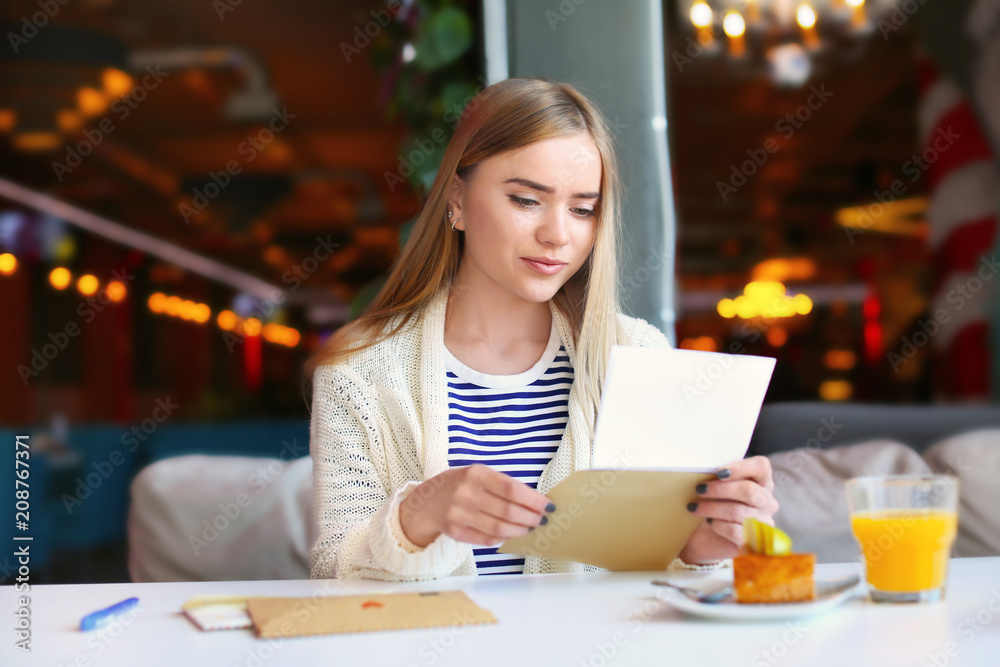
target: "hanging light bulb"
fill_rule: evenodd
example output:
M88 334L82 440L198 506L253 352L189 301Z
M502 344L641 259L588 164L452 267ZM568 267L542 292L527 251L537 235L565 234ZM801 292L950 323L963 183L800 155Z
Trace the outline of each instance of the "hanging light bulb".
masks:
M713 14L711 7L705 2L700 1L693 4L690 11L690 17L692 24L699 28L706 28L711 25Z
M796 13L796 19L800 27L804 29L810 29L814 27L817 19L816 13L814 9L808 5L806 4L799 6Z
M857 28L863 27L866 23L865 9L864 8L865 0L845 0L847 5L852 9L852 27Z
M817 15L814 9L808 4L804 4L799 6L796 12L796 19L802 31L804 45L808 48L813 49L819 47L819 40L815 28L817 20Z
M746 25L742 16L737 11L731 11L724 17L724 30L728 36L734 38L744 36Z
M745 42L744 37L746 26L744 19L737 11L733 10L726 14L723 21L723 27L724 31L729 38L729 42L730 52L732 56L737 57L742 56L745 51Z
M696 26L698 35L698 42L704 47L710 47L713 41L713 35L710 27L713 20L713 12L710 6L704 1L698 1L692 5L690 12L690 18L694 26Z

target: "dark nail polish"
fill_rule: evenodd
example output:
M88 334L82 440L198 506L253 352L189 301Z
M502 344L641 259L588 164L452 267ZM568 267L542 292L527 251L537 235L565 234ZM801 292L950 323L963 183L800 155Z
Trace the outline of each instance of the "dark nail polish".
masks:
M556 506L552 503L548 503L548 504L544 510L548 513L554 512L556 510Z
M531 527L529 527L529 531L527 532L530 532L534 530L536 528L533 526Z
M718 470L717 477L719 479L725 479L731 476L731 471L728 469L724 469L719 471Z
M547 516L543 516L541 520L539 525L546 525L548 522L548 518Z
M696 502L691 502L687 504L687 510L690 512L694 512L696 511L698 507L698 503Z
M707 484L703 483L696 485L696 493L703 494L707 491Z
M708 518L707 521L708 524L711 524L713 520L712 518Z

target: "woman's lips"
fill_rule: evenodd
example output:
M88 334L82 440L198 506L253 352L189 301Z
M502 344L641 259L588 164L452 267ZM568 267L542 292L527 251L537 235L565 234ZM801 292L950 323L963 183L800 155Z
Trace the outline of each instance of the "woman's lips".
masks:
M524 263L530 268L538 273L545 275L555 275L564 269L567 265L562 263L558 264L548 264L532 260L525 258L521 258Z

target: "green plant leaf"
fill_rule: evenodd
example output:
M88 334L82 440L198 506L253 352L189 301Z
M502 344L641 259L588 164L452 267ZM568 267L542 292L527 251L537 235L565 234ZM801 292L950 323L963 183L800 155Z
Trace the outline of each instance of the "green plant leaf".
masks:
M426 71L437 69L447 65L456 60L471 46L473 37L473 27L467 14L457 7L446 7L432 12L418 27L414 45L416 52L415 62L417 66Z

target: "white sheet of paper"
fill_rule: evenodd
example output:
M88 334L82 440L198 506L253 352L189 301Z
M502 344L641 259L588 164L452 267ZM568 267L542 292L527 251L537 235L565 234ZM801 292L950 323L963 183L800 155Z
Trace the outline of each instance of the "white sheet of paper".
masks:
M594 468L716 468L742 458L746 453L775 364L774 358L673 349L654 349L615 345L611 352L595 434Z

